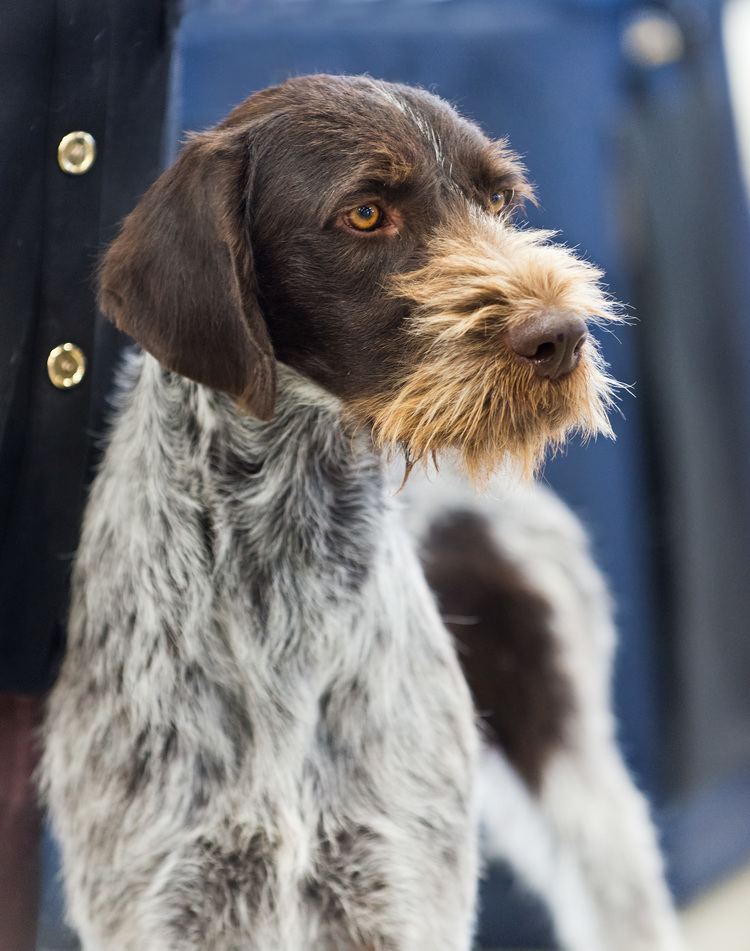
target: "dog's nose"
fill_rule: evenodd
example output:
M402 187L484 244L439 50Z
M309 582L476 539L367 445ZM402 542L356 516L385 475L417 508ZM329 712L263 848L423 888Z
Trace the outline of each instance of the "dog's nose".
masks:
M551 311L543 313L508 331L506 337L508 345L515 354L531 363L537 376L544 378L557 379L573 371L580 361L580 352L587 336L586 322L578 316L558 311Z

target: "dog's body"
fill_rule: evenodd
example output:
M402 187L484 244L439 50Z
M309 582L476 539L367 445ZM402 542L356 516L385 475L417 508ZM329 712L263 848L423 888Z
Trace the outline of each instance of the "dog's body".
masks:
M91 500L78 560L69 653L52 701L47 772L58 831L64 846L71 910L87 949L266 949L359 948L469 948L476 874L472 795L476 739L471 704L450 643L391 502L378 461L366 444L353 446L317 390L285 373L273 422L259 425L238 413L229 399L164 372L149 358L119 423Z
M560 441L570 429L605 430L610 387L582 319L612 316L593 269L539 233L514 228L505 211L529 190L515 157L426 93L363 79L319 77L294 81L251 98L214 131L195 138L129 218L102 267L102 307L153 354L136 365L88 506L74 577L68 654L49 706L43 775L54 824L61 842L71 915L88 951L350 951L467 951L471 942L476 876L476 747L472 705L449 640L383 476L380 445L401 445L409 462L454 449L470 472L485 473L510 454L532 469L548 443ZM625 862L616 889L592 889L601 929L561 929L574 951L673 951L676 939L647 820L640 806L632 827L646 844L648 862ZM590 843L577 850L578 828L554 775L569 770L569 731L552 732L550 751L516 773L542 818L550 815L585 891L591 880ZM614 751L607 705L605 658L593 694L594 716L578 719L583 734L599 718L605 725L594 743L616 762L617 792L637 804ZM634 925L630 902L646 903ZM526 869L531 884L544 887L543 877Z

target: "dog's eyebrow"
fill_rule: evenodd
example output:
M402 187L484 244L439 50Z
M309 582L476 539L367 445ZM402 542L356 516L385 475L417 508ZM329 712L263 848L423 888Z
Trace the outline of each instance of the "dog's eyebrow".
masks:
M488 188L508 188L514 191L517 199L534 201L534 190L526 176L526 169L518 156L508 148L505 139L488 143L487 147L479 154L478 159L477 181Z
M348 199L370 193L388 192L393 193L402 190L410 182L415 172L415 165L404 156L402 161L394 154L391 162L384 162L382 157L360 163L357 167L355 173L343 179L332 183L325 197L325 204L327 208L338 205Z

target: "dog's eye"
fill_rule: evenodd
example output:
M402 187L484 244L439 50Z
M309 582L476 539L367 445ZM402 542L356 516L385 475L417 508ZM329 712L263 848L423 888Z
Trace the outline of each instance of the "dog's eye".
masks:
M349 224L355 229L359 231L372 231L378 228L382 224L383 214L381 210L377 205L371 204L365 204L354 209L348 213L346 217Z
M491 210L496 214L503 212L512 202L514 197L514 189L506 189L501 191L493 193L490 197L489 201Z

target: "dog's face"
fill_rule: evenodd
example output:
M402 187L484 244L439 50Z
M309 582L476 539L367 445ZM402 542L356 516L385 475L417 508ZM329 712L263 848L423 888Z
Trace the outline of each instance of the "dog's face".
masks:
M341 398L353 420L371 427L378 443L402 447L411 461L454 448L472 474L488 471L509 454L533 469L549 443L560 442L571 428L606 433L611 387L583 322L613 318L612 307L598 286L599 273L541 232L516 227L513 212L532 193L516 156L501 142L492 142L442 101L422 91L363 78L318 76L295 79L249 98L213 131L194 137L129 218L102 265L101 308L169 368L233 395L249 412L266 419L273 413L276 358L296 368Z

